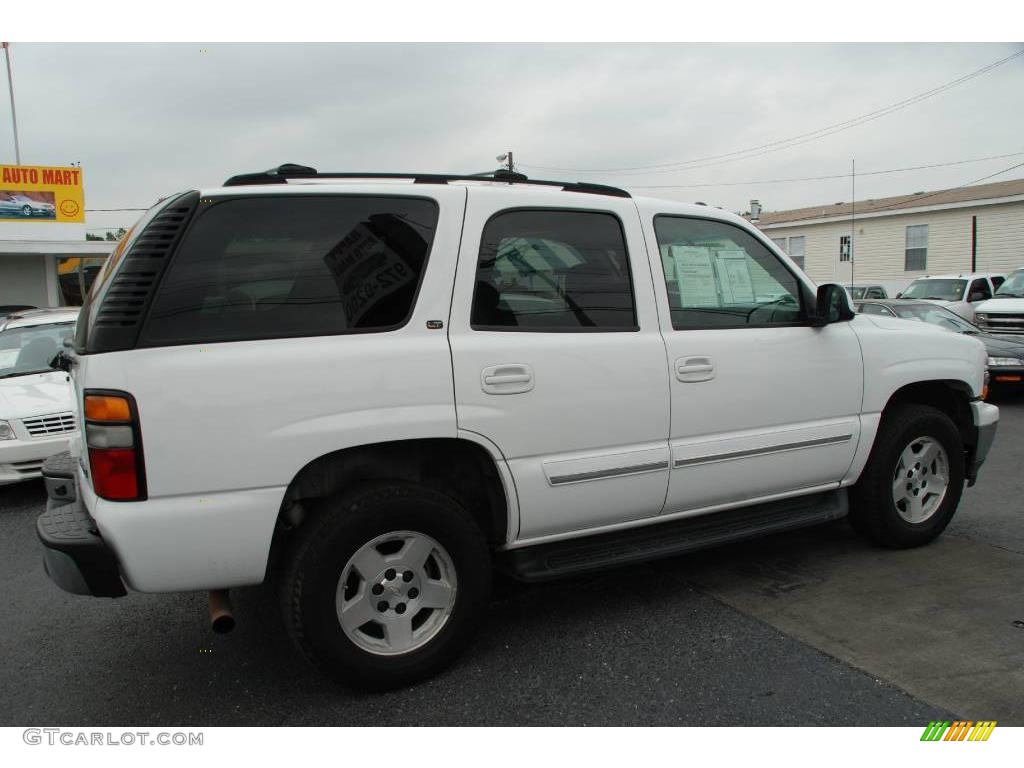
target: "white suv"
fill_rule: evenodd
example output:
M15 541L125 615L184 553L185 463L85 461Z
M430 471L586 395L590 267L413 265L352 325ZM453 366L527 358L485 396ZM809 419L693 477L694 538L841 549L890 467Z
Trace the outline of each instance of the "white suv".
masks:
M920 323L854 314L840 285L815 286L769 239L739 217L705 206L631 197L621 190L594 185L531 181L509 174L481 177L323 174L298 165L232 178L222 187L174 195L153 208L121 242L91 291L68 358L85 438L45 469L52 497L38 524L49 576L69 592L111 596L137 591L211 590L215 627L232 623L224 589L275 580L286 620L298 646L329 673L352 684L374 688L402 684L441 669L466 645L488 602L492 565L527 581L591 571L849 516L858 531L888 547L928 543L944 530L994 439L999 409L984 402L986 352L978 341Z
M1024 269L1017 269L1012 272L1006 280L996 291L991 300L985 301L976 307L975 321L978 326L987 332L998 334L1024 334Z
M973 322L977 305L990 299L1006 278L1004 274L971 273L967 274L926 276L917 279L899 294L899 298L930 300L947 308L969 321Z

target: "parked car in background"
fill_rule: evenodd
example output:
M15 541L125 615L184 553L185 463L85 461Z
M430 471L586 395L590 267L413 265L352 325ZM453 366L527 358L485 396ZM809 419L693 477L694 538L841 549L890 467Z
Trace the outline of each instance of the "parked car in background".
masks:
M975 319L978 326L986 332L1000 334L1024 334L1024 269L1019 269L1012 272L1004 283L1000 285L991 299L977 305Z
M984 343L988 355L987 364L992 383L1000 385L1019 385L1024 379L1024 339L1019 340L992 335L945 308L929 302L900 299L895 300L855 302L855 309L866 314L882 315L920 321L933 324L955 332L972 336Z
M69 436L77 430L75 419L71 412L72 390L65 372L52 369L49 364L61 349L64 338L73 335L79 308L31 310L13 314L0 321L0 486L40 476L43 461L50 456L67 450Z
M868 285L852 285L847 287L848 292L852 300L856 301L866 299L884 299L889 297L884 286L876 284Z
M23 195L8 193L0 193L0 216L10 217L15 216L30 217L34 216L55 217L55 204L48 202L36 200Z
M975 308L977 304L991 298L1006 278L1003 274L972 273L968 274L927 276L919 278L896 297L901 298L934 301L954 312L968 321L974 321Z

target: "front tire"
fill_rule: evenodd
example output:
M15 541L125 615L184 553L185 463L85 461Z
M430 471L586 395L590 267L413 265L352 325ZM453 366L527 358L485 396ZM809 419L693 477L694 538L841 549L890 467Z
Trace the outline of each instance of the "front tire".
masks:
M28 217L32 217L32 209L29 205L25 205L22 209L21 208L23 216Z
M402 686L437 673L455 659L473 637L487 605L490 591L491 563L484 535L461 504L437 491L409 483L384 483L363 487L324 501L298 533L291 545L281 584L285 622L293 639L307 657L339 681L362 689L379 690Z
M875 543L892 548L906 548L924 545L934 540L945 530L956 510L963 490L965 476L963 443L957 427L945 413L933 407L915 404L897 405L885 414L866 466L850 497L850 522L859 533Z

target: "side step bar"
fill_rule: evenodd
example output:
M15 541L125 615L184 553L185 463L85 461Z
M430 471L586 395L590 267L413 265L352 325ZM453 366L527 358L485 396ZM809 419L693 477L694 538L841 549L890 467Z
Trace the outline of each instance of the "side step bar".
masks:
M840 489L732 510L637 527L624 530L500 552L496 566L521 581L538 581L681 554L769 534L810 526L841 518L848 513L847 490Z

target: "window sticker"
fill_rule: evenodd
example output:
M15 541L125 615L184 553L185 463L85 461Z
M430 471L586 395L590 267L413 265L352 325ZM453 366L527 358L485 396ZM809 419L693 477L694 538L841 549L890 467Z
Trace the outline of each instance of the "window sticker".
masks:
M669 250L674 263L681 304L685 307L714 307L721 306L716 282L715 271L710 249L705 247L683 246L672 245Z
M715 251L719 286L725 304L732 304L751 303L755 302L754 290L746 252L742 250L728 249L721 249Z

